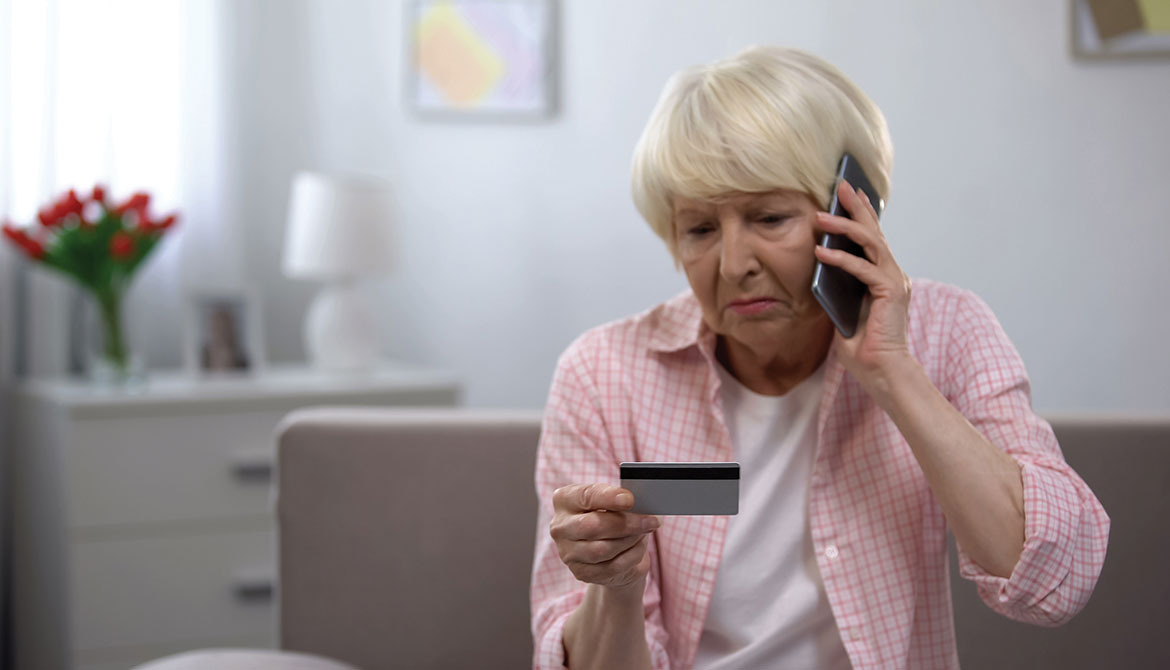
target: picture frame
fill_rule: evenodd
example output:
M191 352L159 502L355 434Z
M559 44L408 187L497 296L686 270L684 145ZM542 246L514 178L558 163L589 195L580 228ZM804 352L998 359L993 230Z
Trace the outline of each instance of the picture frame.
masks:
M186 295L184 307L184 367L190 374L199 376L255 374L266 366L259 301L256 292L246 289L233 290L191 292Z
M1070 26L1070 49L1074 59L1092 61L1113 60L1170 59L1170 3L1166 0L1069 0Z
M420 118L445 120L528 121L546 119L555 113L557 101L557 4L555 0L407 0L405 21L406 46L405 98L410 109Z

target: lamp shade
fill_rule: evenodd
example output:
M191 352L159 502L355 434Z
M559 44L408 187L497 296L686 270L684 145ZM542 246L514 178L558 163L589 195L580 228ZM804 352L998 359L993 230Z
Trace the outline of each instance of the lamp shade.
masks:
M286 276L305 279L346 279L387 273L393 270L394 258L392 239L393 199L389 183L376 177L327 175L319 173L300 172L293 179L282 269Z

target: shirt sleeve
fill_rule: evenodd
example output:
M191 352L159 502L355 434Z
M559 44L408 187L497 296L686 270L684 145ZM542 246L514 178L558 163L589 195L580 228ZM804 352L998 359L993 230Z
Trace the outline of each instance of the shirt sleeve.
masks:
M1050 425L1032 411L1030 385L1022 360L988 306L974 294L964 293L955 309L947 355L947 385L951 402L990 442L1008 453L1020 464L1024 495L1025 541L1022 553L1009 578L992 575L977 564L958 546L960 575L976 584L980 597L991 609L1011 619L1047 627L1061 626L1085 606L1097 582L1105 557L1111 519L1085 482L1067 465Z
M556 546L548 531L553 512L552 497L555 489L569 484L603 482L617 485L620 481L619 466L600 407L600 395L590 372L591 364L599 355L596 343L591 344L588 335L573 344L559 360L545 410L537 460L535 481L539 504L536 547L530 593L534 647L534 667L538 670L563 669L565 661L562 637L565 621L583 600L587 584L577 580L560 559ZM657 572L656 545L652 535L648 549L654 558L644 594L644 611L646 635L653 667L657 670L669 670L670 664L666 651L667 635L662 622Z

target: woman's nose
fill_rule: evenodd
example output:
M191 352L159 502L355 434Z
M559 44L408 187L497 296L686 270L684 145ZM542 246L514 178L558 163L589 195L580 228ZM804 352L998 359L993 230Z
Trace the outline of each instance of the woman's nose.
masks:
M721 244L720 272L724 279L732 283L737 283L746 277L753 275L759 271L760 265L750 236L742 228L742 224L737 222L733 224L721 226L722 235Z

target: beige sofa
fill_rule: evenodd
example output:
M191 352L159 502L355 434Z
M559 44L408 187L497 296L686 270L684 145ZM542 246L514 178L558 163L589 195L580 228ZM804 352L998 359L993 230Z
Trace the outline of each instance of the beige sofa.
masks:
M532 482L540 415L535 413L456 410L321 409L296 412L284 422L278 438L278 514L280 526L281 632L282 648L325 655L368 669L522 668L530 666L528 580L535 535L536 500ZM1053 423L1069 462L1092 487L1114 520L1108 558L1093 599L1079 616L1061 629L1044 629L1011 622L985 609L971 584L959 578L952 551L952 584L959 649L964 668L1029 669L1170 668L1170 474L1170 420L1054 418Z

